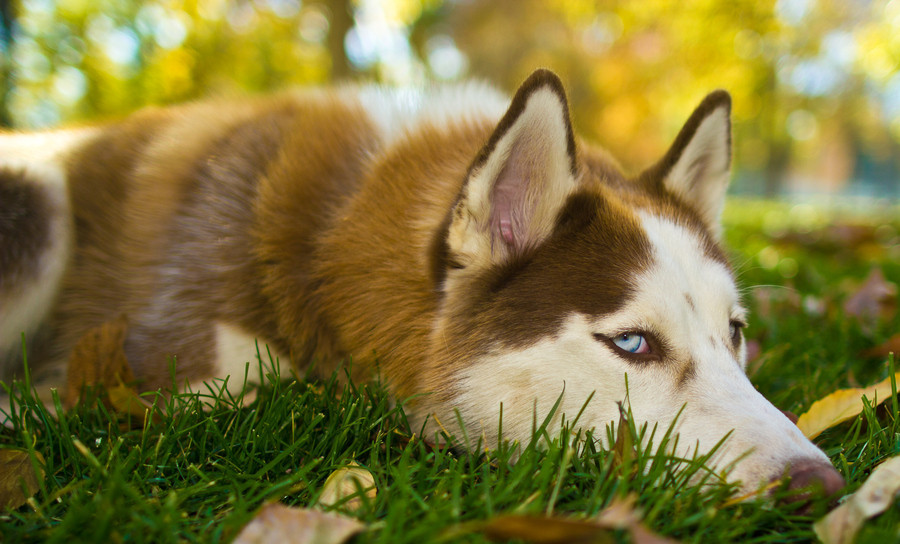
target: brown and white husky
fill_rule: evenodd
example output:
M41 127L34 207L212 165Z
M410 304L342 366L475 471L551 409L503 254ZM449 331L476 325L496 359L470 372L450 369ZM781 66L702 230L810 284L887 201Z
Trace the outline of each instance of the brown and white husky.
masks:
M501 411L503 438L527 443L534 425L562 398L552 429L584 408L579 424L600 429L619 418L618 402L628 397L636 420L667 428L674 420L685 453L702 452L732 433L713 459L720 468L737 462L729 477L750 490L789 474L795 487L818 484L831 494L844 483L825 455L751 385L745 373L744 310L721 240L720 217L730 172L730 96L721 90L706 96L662 159L637 177L627 177L605 152L574 137L562 83L551 71L539 70L526 80L511 101L485 85L465 84L413 92L367 87L291 92L263 99L214 102L142 111L120 122L71 130L0 136L0 358L12 373L23 332L31 339L32 359L62 360L85 331L123 315L128 319L125 353L143 389L171 384L169 361L174 355L178 380L192 382L232 375L230 383L242 383L245 362L256 360L255 339L298 366L315 361L320 372L329 373L341 359L352 357L355 377L365 379L378 369L397 399L415 398L406 406L415 422L438 421L453 431L460 420L468 432L496 445Z

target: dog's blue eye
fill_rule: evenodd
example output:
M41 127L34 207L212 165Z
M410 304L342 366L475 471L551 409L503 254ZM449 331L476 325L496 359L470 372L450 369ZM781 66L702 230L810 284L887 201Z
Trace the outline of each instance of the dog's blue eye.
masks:
M648 343L644 336L636 333L625 333L613 338L612 337L612 342L621 349L630 353L647 353L650 351Z

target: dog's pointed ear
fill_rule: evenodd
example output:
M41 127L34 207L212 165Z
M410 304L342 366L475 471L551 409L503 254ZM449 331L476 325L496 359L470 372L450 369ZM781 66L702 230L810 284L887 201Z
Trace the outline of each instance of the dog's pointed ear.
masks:
M454 261L461 267L504 262L537 246L551 234L560 210L576 187L575 146L566 97L561 81L549 70L537 70L523 83L497 127L470 167L467 179L451 215L447 238L447 248Z
M709 94L696 109L683 127L665 156L654 168L653 178L662 185L663 189L676 196L695 210L710 231L718 238L721 232L721 215L730 178L731 158L731 97L726 91L718 90Z

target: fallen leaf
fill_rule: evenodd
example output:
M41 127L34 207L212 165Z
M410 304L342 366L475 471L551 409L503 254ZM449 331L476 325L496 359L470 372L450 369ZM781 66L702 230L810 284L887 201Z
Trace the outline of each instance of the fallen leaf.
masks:
M44 477L42 466L46 463L43 457L39 452L33 452L39 466L35 467L29 454L26 450L10 449L0 449L0 509L9 510L16 509L26 503L29 498L36 493L39 487L39 483Z
M233 542L237 544L266 544L273 543L296 544L341 544L366 528L362 523L354 519L317 510L289 507L279 503L269 503L262 507L253 519L241 531Z
M110 407L117 413L130 415L139 425L143 425L148 414L152 421L159 421L161 418L159 411L153 404L138 394L135 389L120 383L120 384L107 388L106 393Z
M96 387L105 405L116 413L132 416L131 425L142 426L148 414L156 421L161 415L153 408L153 404L140 396L135 388L129 385L136 381L124 350L128 327L127 319L122 316L87 331L76 344L69 359L66 389L64 399L66 406L71 408L83 400L82 395L86 387ZM129 425L125 421L121 425Z
M866 520L881 514L892 504L900 492L900 457L893 457L882 463L870 474L865 483L840 506L815 523L813 527L818 538L825 544L843 544L853 542L856 534Z
M633 493L623 498L616 496L596 518L596 522L601 525L608 528L621 529L630 527L640 522L642 513L635 507L637 500L637 495Z
M798 417L796 424L807 438L812 439L825 430L855 417L862 412L864 406L862 400L864 396L871 402L881 403L890 398L892 393L890 376L878 384L865 388L855 388L838 390L813 403L807 412ZM900 371L894 375L896 380L900 384Z
M871 358L880 357L886 357L891 353L900 354L900 333L894 335L878 346L867 350L862 353L863 357Z
M531 544L601 543L616 542L610 528L602 526L593 521L536 516L507 515L493 518L480 526L479 531L488 539L494 542L503 542L514 539L518 539Z
M129 324L124 316L87 331L78 341L72 351L67 368L67 381L64 400L67 407L75 406L80 400L85 386L101 386L107 389L122 384L134 383L135 378L124 352L124 344Z
M353 461L347 466L340 468L332 473L326 480L317 504L324 506L332 506L339 505L346 510L355 511L363 504L360 492L370 499L374 499L377 493L374 479L371 473Z
M666 538L654 533L641 524L637 524L631 527L632 544L678 544L677 540Z
M871 332L878 321L891 319L896 312L897 304L897 285L886 280L880 267L872 270L864 282L845 302L843 307L846 314L857 317L866 332Z
M677 541L656 534L641 523L643 513L636 507L637 495L632 493L623 498L615 497L610 503L596 518L596 522L600 525L612 529L627 529L631 536L631 543L636 544L677 544Z
M626 530L631 535L631 542L638 544L677 544L677 541L660 536L645 527L641 522L642 513L635 506L637 499L636 494L631 494L624 498L616 498L601 512L593 519L582 520L565 518L519 515L500 516L476 525L476 529L491 541L502 542L513 539L518 539L531 544L597 543L616 542L614 530Z

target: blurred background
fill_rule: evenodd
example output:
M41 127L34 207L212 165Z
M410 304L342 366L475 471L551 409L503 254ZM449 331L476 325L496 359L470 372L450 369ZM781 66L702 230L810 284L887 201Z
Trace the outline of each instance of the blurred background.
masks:
M487 79L510 93L535 67L550 67L562 76L568 89L577 131L610 149L633 172L658 159L695 106L711 89L724 88L733 94L735 129L735 193L798 200L896 203L900 189L900 0L495 0L2 0L0 124L17 128L34 128L120 115L146 104L165 104L206 96L353 80L374 80L393 85L417 85L433 80Z

